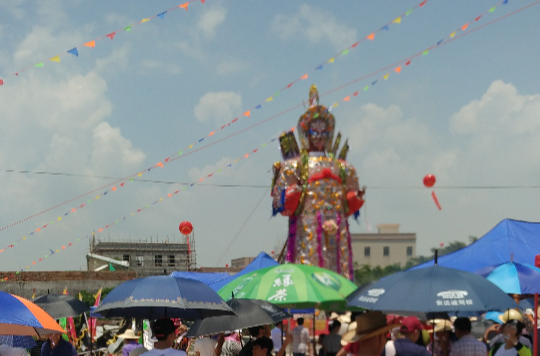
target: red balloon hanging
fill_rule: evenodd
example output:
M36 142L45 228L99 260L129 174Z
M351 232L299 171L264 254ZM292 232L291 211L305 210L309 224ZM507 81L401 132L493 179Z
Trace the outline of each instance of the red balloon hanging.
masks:
M193 229L193 228L192 224L188 221L184 221L180 223L179 227L179 231L184 235L188 235L192 233Z
M436 182L436 180L435 176L431 174L427 174L423 179L423 183L425 187L430 188L434 186Z
M0 85L1 87L4 83L3 79L0 79Z

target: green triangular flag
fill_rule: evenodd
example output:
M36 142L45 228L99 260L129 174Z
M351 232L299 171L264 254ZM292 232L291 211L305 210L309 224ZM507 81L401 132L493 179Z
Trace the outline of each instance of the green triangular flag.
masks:
M340 54L344 55L348 54L348 49L346 49Z
M115 269L112 264L113 263L109 263L109 271L115 271Z
M43 67L44 66L43 62L41 62L37 64L33 67Z
M124 28L125 31L130 32L131 28L131 25Z

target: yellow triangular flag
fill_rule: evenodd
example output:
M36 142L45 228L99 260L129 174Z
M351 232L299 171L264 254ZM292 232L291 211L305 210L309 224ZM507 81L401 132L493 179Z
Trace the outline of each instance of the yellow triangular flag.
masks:
M268 102L274 100L272 99L274 98L270 97L264 101Z
M389 73L388 73L384 75L383 78L384 79L386 80L389 76Z
M52 61L60 63L60 59L58 55L56 56L55 56L51 58L50 57L50 61Z
M141 20L141 23L144 23L150 21L150 18L145 18Z
M394 23L400 24L401 22L401 17L396 18L393 22Z
M332 58L328 60L328 63L334 63L334 57L332 57Z
M451 33L450 36L452 38L455 36L456 32L455 31Z

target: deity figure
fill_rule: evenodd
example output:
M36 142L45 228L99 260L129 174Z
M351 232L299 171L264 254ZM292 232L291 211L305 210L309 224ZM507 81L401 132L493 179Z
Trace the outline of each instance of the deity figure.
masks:
M345 161L349 146L345 143L338 156L337 153L341 139L339 132L333 143L335 119L326 107L320 105L317 89L313 84L309 94L309 109L299 118L297 130L300 141L300 150L292 131L283 134L280 138L280 145L284 161L274 163L274 177L272 186L273 214L281 214L289 217L289 233L287 243L287 262L318 266L332 270L353 281L353 260L348 220L351 215L357 216L364 202L363 197L364 191L359 188L358 178L355 169Z

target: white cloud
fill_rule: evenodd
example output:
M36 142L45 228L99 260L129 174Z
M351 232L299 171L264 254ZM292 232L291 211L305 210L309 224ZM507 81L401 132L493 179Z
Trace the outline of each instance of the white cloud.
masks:
M240 60L236 59L224 59L217 65L216 70L219 75L225 76L238 73L239 72L247 68L248 66L246 63Z
M181 71L179 66L173 63L165 63L157 60L149 59L143 59L141 62L141 67L147 69L151 70L153 72L157 70L159 70L172 74L179 74Z
M238 114L242 107L242 99L239 93L220 91L222 92L210 92L203 95L194 109L194 113L197 119L202 122L212 119L218 124L225 123L231 120L234 116Z
M214 5L206 10L200 18L197 24L197 29L208 39L213 39L216 34L216 28L226 20L227 10L220 5Z
M25 17L26 13L21 7L26 1L27 0L0 0L0 9L4 9L12 16L16 19L19 20L23 19Z
M323 41L329 41L336 49L341 49L352 44L357 38L357 30L343 24L333 15L327 11L320 8L303 4L296 15L277 14L270 24L271 31L276 34L282 39L286 40L293 39L306 39L313 44Z
M227 175L231 174L230 170L226 169L225 168L234 161L227 157L223 157L219 162L214 165L206 165L201 169L194 167L190 169L188 173L190 177L193 181L198 182L202 178L206 177L208 174L215 173L220 169L224 169L220 172L219 171L220 176Z
M129 70L129 63L130 59L131 47L129 43L125 43L125 44L113 49L111 53L107 56L102 58L96 58L95 63L95 68L101 73L105 72L110 73L117 73L120 71L125 71Z

